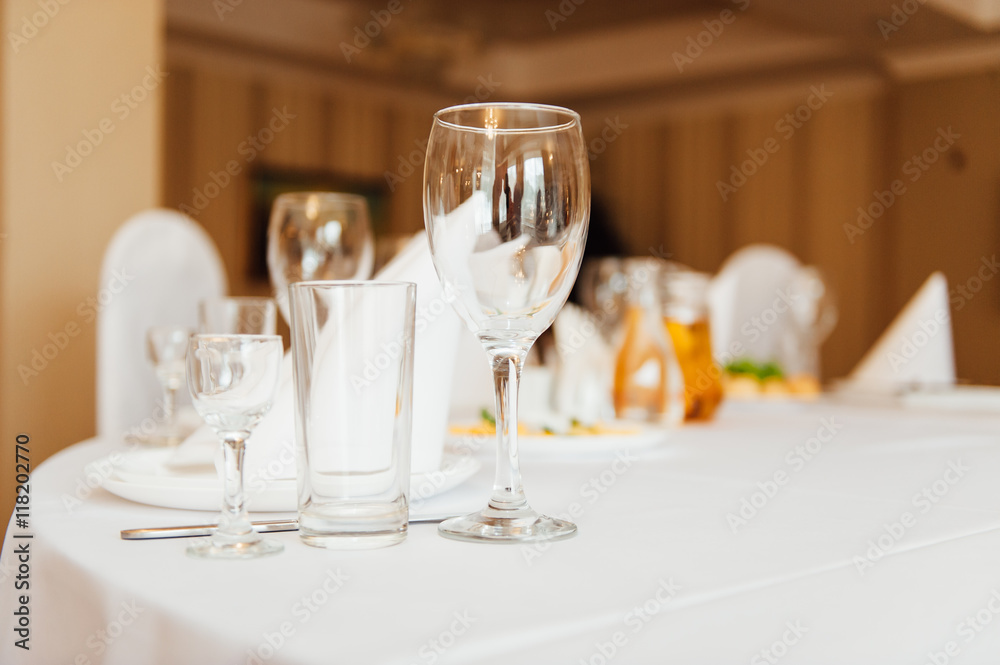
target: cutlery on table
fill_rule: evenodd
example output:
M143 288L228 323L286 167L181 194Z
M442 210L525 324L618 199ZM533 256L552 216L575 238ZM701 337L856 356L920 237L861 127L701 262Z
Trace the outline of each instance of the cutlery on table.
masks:
M214 524L206 525L178 526L149 528L129 529L121 530L121 540L135 540L209 536L218 526ZM251 522L254 530L260 533L291 531L298 530L297 519L291 519ZM455 516L451 514L446 515L435 515L409 518L409 523L436 523Z

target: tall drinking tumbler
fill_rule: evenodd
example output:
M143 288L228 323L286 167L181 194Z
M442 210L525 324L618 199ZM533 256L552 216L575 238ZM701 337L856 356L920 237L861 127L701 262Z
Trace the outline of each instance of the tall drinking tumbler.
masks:
M309 545L331 548L369 548L396 544L405 538L408 522L413 356L416 285L409 283L320 281L294 283L289 286L296 403L296 440L300 538Z

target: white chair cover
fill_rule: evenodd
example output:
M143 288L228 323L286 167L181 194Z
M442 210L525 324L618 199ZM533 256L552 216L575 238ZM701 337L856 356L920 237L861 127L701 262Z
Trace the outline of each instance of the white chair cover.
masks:
M157 325L185 325L195 329L197 322L197 302L203 298L223 296L227 293L227 280L221 258L214 244L202 227L179 212L163 209L153 209L136 214L117 230L107 248L102 265L98 298L97 335L97 424L99 437L115 441L152 414L162 393L146 354L145 334L148 328Z
M709 303L713 354L728 362L743 356L761 362L781 359L783 331L792 324L792 316L788 308L788 290L801 264L793 255L778 247L764 244L755 244L744 247L730 256L713 279L709 289ZM734 346L738 343L742 349L737 352Z

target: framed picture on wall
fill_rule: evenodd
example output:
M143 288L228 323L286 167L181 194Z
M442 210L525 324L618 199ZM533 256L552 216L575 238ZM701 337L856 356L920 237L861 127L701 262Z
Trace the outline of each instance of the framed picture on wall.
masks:
M268 228L271 209L277 196L284 193L302 191L317 191L356 194L365 197L368 203L374 236L379 237L388 227L389 191L384 179L368 180L348 177L330 171L319 171L259 168L250 173L251 207L251 236L249 245L248 278L252 281L268 282L269 278L266 256Z

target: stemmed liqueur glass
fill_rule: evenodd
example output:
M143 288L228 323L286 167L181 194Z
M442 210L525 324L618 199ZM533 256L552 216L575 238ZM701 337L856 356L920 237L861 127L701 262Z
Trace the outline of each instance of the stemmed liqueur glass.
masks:
M279 543L264 539L253 530L245 507L243 487L243 462L245 441L270 409L277 389L283 353L282 337L274 335L204 335L192 335L188 352L188 385L196 411L213 429L223 444L224 454L223 507L218 527L209 541L190 546L186 552L193 557L215 559L243 559L278 554L284 547Z
M177 421L176 410L176 392L183 386L185 371L185 359L191 330L182 326L156 326L147 330L147 354L155 369L162 391L163 419L155 432L145 440L149 443L160 445L178 445L190 432L183 429Z
M487 507L479 512L445 521L438 527L441 535L460 540L510 542L563 539L577 532L573 523L537 514L527 503L519 472L517 436L517 394L522 364L533 342L550 325L565 302L579 270L587 232L590 201L589 165L578 114L565 108L530 104L473 104L448 108L435 113L426 157L423 194L425 221L436 271L454 308L486 349L494 376L498 448L495 484Z
M272 207L268 232L267 263L279 310L287 323L291 323L287 286L293 282L320 280L364 280L371 276L374 260L374 243L367 200L359 195L324 192L294 192L278 195Z

